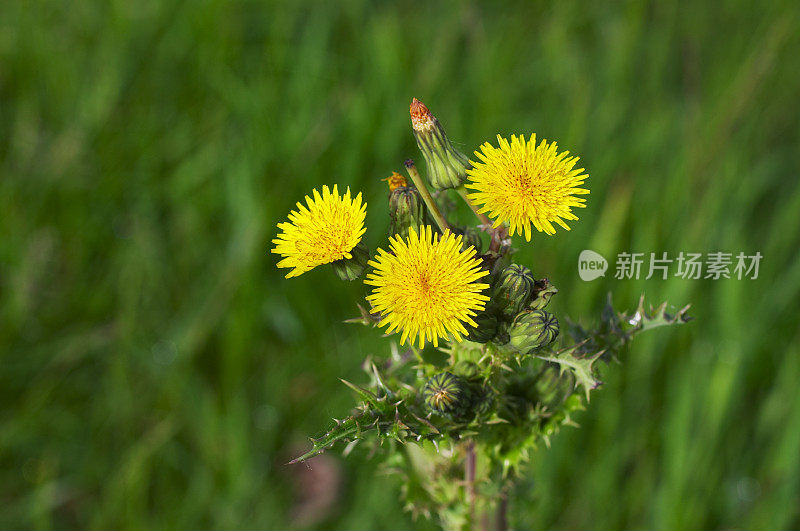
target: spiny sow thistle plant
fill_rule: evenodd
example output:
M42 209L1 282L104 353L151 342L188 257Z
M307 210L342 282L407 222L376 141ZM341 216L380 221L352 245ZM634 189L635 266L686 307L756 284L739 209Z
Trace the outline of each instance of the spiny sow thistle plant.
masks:
M387 335L399 333L401 350L393 341L388 359L364 360L369 382L360 386L343 380L359 400L354 410L313 442L312 448L291 463L303 461L342 441L346 455L360 442L380 448L387 470L402 475L406 507L416 515L435 517L445 528L470 528L495 513L498 528L504 527L508 493L541 441L545 443L582 408L598 385L595 362L610 360L639 333L652 328L686 322L688 305L673 315L666 314L666 304L646 312L643 299L632 314L615 312L610 299L593 329L569 322L564 335L559 319L545 308L558 290L545 278L537 278L526 265L513 263L512 235L520 234L530 241L533 228L550 236L577 218L571 209L585 206L584 168L576 168L578 158L558 151L556 143L522 135L483 144L472 161L450 143L440 122L415 98L410 108L414 136L427 164L427 184L411 159L404 164L413 185L396 171L387 180L389 187L388 250L380 249L371 257L363 241L366 207L360 194L353 198L349 189L341 196L337 185L316 190L279 227L273 251L283 257L277 266L290 269L287 279L329 262L340 278L350 281L365 276L364 283L372 289L354 322L384 328ZM459 196L479 218L479 225L456 225L454 203L448 195ZM445 355L438 360L423 348L428 342ZM488 248L484 253L480 231L487 234Z

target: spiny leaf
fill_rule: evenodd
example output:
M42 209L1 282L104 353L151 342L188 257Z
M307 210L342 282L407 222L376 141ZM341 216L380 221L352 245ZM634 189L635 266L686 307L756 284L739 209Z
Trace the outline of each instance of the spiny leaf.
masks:
M687 313L691 305L687 305L680 309L675 315L671 315L666 312L667 302L662 303L655 310L651 309L649 312L645 310L644 295L642 295L636 310L632 316L621 315L620 320L633 327L630 333L634 333L664 326L675 324L684 324L692 319Z
M336 421L336 425L324 435L318 438L311 438L312 448L304 454L292 460L287 464L295 464L304 461L321 453L336 442L341 440L360 436L361 431L361 427L356 417L349 417L342 421Z
M579 357L574 356L575 351L579 349L580 345L576 345L571 347L564 349L549 356L546 355L536 354L537 358L560 365L562 374L565 370L570 370L576 378L576 384L584 387L587 400L589 400L590 391L600 386L602 382L595 378L593 364L604 352L602 350L590 355L586 355Z
M640 332L663 326L685 323L692 319L687 314L690 305L683 307L674 316L666 312L667 303L662 303L657 309L645 310L644 297L640 298L637 308L631 315L624 312L617 313L613 307L611 294L609 293L607 302L602 312L600 321L594 329L585 329L576 323L569 323L569 333L575 341L582 344L577 354L590 354L599 350L606 350L604 358L616 359L616 355L623 346L628 343Z

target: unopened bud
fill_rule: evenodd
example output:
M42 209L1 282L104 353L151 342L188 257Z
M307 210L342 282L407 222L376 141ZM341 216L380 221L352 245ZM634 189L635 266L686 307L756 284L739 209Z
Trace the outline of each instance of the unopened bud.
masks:
M409 233L409 229L413 227L416 232L419 233L419 227L425 224L426 207L417 189L413 187L403 186L394 189L391 193L389 199L390 220L389 229L389 236L399 235L403 238L407 238Z
M341 280L347 280L351 281L359 278L367 266L367 262L370 257L369 252L366 246L363 242L359 242L350 252L352 256L351 258L345 258L332 262L333 268Z
M436 412L443 414L461 414L468 405L468 399L463 379L449 372L442 372L429 379L425 386L423 393L425 401L429 408Z
M562 404L565 399L572 393L575 387L575 378L572 371L562 371L552 364L548 364L537 376L534 386L537 401L545 406L552 411Z
M478 383L470 385L471 404L468 412L478 415L487 413L491 409L496 395L490 386Z
M499 277L497 287L493 296L493 304L508 318L512 318L518 314L525 307L529 300L534 287L535 279L527 267L517 264L511 264L502 271Z
M474 379L478 377L480 373L481 369L474 361L464 360L459 360L453 369L454 374L466 380Z
M456 149L448 139L442 126L423 103L415 98L411 102L410 110L413 132L418 146L426 160L428 171L428 179L433 188L439 190L460 187L466 179L466 172L471 166L468 157Z
M543 310L528 310L519 314L514 320L509 329L510 339L510 346L522 354L526 354L535 349L541 348L546 346L553 342L558 335L559 331L559 324L555 316Z

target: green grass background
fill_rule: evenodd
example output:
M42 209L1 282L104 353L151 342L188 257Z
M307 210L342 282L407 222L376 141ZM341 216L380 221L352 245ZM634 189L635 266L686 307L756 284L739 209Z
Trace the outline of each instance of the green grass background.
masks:
M337 376L361 382L359 362L367 355L385 356L388 343L376 331L343 324L365 291L361 283L343 284L326 267L286 281L268 251L278 223L310 188L333 182L363 191L369 206L367 242L374 248L386 238L385 177L416 152L407 112L412 95L426 101L465 153L498 134L535 132L582 156L592 193L572 230L521 245L520 260L560 288L554 310L573 317L596 315L609 289L620 306L632 307L643 291L651 302L694 303L691 325L642 335L622 363L604 370L605 385L579 417L580 429L567 429L536 454L530 477L511 504L511 517L518 529L787 529L800 527L800 110L800 10L796 2L499 2L495 3L158 1L10 1L0 2L0 523L3 528L286 528L296 491L287 458L353 401ZM764 254L758 280L578 280L576 258L587 247L613 258L619 252L740 251ZM405 529L424 527L401 512L397 481L379 475L363 450L339 461L343 478L339 501L317 526L326 529Z

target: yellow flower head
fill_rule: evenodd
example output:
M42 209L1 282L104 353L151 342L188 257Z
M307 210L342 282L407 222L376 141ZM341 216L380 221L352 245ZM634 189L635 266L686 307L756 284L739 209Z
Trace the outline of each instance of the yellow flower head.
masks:
M475 191L468 194L470 199L481 205L480 213L488 212L495 220L495 227L508 220L511 235L524 233L527 241L531 240L531 223L540 232L555 234L553 222L569 230L564 220L575 220L579 219L571 212L572 207L585 207L585 199L576 195L589 194L589 190L581 187L588 175L582 173L584 168L573 169L579 157L568 157L569 151L558 153L555 141L549 144L544 139L537 147L536 135L532 134L528 142L522 135L511 137L511 143L498 135L499 148L495 148L487 141L475 154L482 162L470 162L474 166L466 172L470 181L465 187Z
M278 223L278 228L282 231L272 242L276 245L272 252L280 255L284 258L276 266L283 268L294 268L285 278L298 276L318 266L339 260L352 258L351 250L359 243L365 231L364 222L366 214L366 206L360 193L351 200L349 186L343 197L339 196L337 187L335 184L332 191L324 185L322 195L314 188L313 197L305 196L307 207L298 202L296 210L289 213L289 222Z
M404 176L394 171L391 176L381 180L388 182L389 188L391 192L398 188L403 187L408 187L407 182Z
M364 283L376 287L367 298L382 317L380 326L389 325L387 333L402 329L401 345L410 337L412 345L418 335L420 348L424 347L425 341L431 341L438 347L438 337L447 339L450 332L459 343L467 332L462 322L477 326L472 317L484 308L488 297L479 293L490 286L476 281L489 273L480 269L480 261L475 258L476 250L472 248L462 251L462 238L447 231L441 237L433 232L430 226L422 226L418 235L412 226L406 240L396 237L390 239L390 252L379 250L375 260L367 263L375 269L367 277Z

